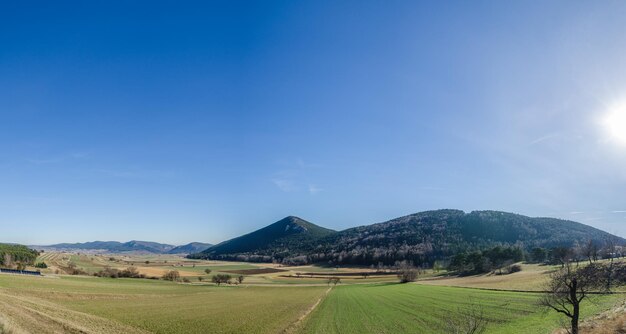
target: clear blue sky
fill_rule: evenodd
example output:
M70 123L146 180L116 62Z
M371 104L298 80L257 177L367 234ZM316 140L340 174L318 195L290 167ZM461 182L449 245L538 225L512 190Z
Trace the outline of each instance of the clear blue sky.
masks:
M419 211L442 208L504 210L532 216L549 216L576 220L626 237L626 140L622 134L626 105L626 3L620 1L501 1L479 2L359 1L261 1L185 2L133 1L19 2L0 4L0 241L33 244L103 240L149 240L173 243L196 241L217 242L255 229L292 214L335 230L378 222Z

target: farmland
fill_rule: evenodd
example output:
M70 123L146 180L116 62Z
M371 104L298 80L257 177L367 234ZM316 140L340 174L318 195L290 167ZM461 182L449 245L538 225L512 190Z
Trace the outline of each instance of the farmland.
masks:
M480 309L489 320L488 333L549 333L559 325L559 314L537 307L538 290L553 267L524 264L521 272L503 276L479 275L464 277L446 277L444 272L425 271L416 283L398 284L394 275L379 273L370 268L305 266L286 267L270 264L192 260L171 256L108 256L62 253L46 253L39 258L50 265L42 277L26 277L15 275L0 275L0 323L15 333L27 332L48 333L82 332L95 333L346 333L448 333L444 319L458 317L473 309ZM188 284L151 279L105 278L57 273L57 269L67 268L71 264L86 272L93 272L109 266L122 269L133 264L143 272L159 273L174 269L180 271L182 276L190 279ZM624 299L623 294L595 297L586 307L582 316L588 317L609 309ZM216 286L210 282L210 277L221 272L245 276L244 284ZM327 284L327 277L340 277L342 282L336 286ZM486 290L532 290L527 292Z
M445 320L476 308L482 308L490 323L488 333L546 333L558 323L558 314L547 312L537 307L538 294L500 291L491 291L452 287L439 287L414 284L403 285L399 284L386 284L382 285L360 285L336 287L303 324L302 332L307 333L443 333L448 332ZM617 301L618 297L598 298L598 303L586 310L588 315L611 306Z
M78 332L85 329L97 333L153 332L158 333L215 333L219 332L238 333L246 332L275 333L284 330L320 297L326 287L283 287L279 288L269 287L218 287L206 285L193 286L161 281L134 279L117 279L82 277L69 277L32 279L10 275L0 275L0 312L11 325L29 332Z

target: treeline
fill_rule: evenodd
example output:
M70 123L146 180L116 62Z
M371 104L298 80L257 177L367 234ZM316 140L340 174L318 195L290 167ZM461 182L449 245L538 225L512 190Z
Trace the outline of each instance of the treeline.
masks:
M119 278L150 278L145 275L139 273L136 267L131 266L123 270L107 267L93 274L93 275L98 277Z
M618 245L618 241L613 238L608 238L602 243L598 243L591 239L584 243L575 242L573 247L561 247L545 248L537 247L532 249L527 256L527 261L534 263L557 264L564 264L568 262L576 262L587 261L591 263L601 259L609 259L626 257L626 249L623 245Z
M522 249L515 247L498 247L500 246L482 251L466 252L459 253L453 256L449 264L449 269L460 274L476 274L490 272L494 272L498 274L508 274L522 269L514 263L524 261L524 253Z
M35 261L39 254L36 250L34 250L22 245L6 244L0 244L0 266L7 268L22 268L28 265L33 265Z

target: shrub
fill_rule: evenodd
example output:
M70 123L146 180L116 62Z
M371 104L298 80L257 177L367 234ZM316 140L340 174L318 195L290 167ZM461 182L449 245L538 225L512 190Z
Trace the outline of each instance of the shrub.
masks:
M44 269L48 267L46 263L44 262L39 262L35 264L36 269L37 268L41 268Z
M217 274L212 277L212 282L218 285L219 286L223 283L231 284L232 277L231 275L223 274Z
M120 277L121 278L147 278L144 274L139 273L136 267L131 266L121 271L116 269L112 269L107 267L104 271L100 270L96 276L105 277L116 278Z
M418 278L418 273L417 269L413 268L406 268L406 269L399 270L397 275L400 280L401 284L402 283L414 282Z
M406 283L415 281L417 278L419 273L417 268L414 267L411 263L404 261L398 265L397 268L397 276L400 280L401 283Z
M508 269L509 273L513 273L522 271L522 269L521 265L517 264L513 264L515 265L511 265Z
M327 285L330 285L331 283L335 286L342 281L341 280L339 277L330 277L329 279L328 277Z
M172 270L165 273L162 278L165 280L173 281L177 281L180 279L180 275L178 271L174 270Z

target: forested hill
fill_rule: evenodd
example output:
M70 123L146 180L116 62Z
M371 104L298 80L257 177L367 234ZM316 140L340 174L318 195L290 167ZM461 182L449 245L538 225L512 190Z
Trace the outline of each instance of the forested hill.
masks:
M191 256L199 258L222 259L253 261L276 261L295 264L299 263L328 262L336 264L375 264L381 262L392 265L395 261L410 260L417 264L427 263L432 264L435 260L447 258L459 252L485 249L496 246L516 246L528 251L535 247L551 248L563 246L570 247L577 243L585 243L590 239L599 244L604 243L612 235L592 227L571 221L549 218L534 218L510 213L494 211L476 211L468 213L458 210L437 210L418 213L398 218L386 222L357 227L338 232L328 230L324 233L290 238L276 242L268 242L259 231L271 230L273 225L252 233L212 247L201 253ZM624 239L615 237L618 243L625 243Z
M228 259L235 259L247 261L255 261L270 262L278 258L290 257L296 254L300 254L316 247L319 239L320 240L337 232L318 226L295 216L289 216L277 222L253 232L221 243L211 247L200 253L191 255L190 257L197 258Z
M10 267L15 263L21 263L27 265L32 265L38 256L38 252L34 250L22 245L12 244L0 244L0 266L6 267Z

